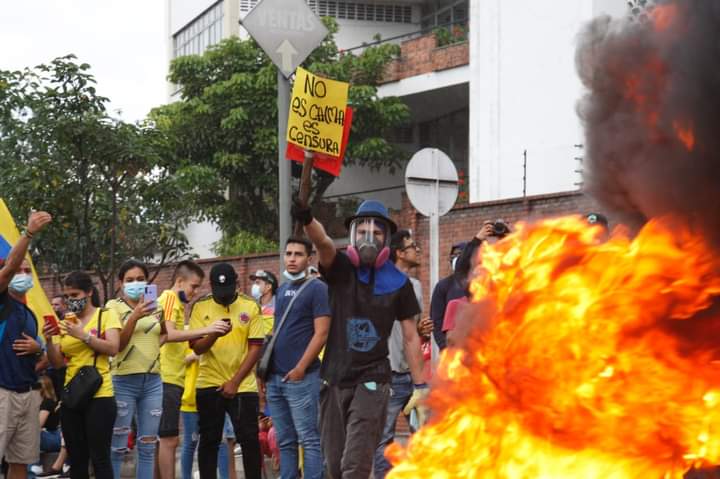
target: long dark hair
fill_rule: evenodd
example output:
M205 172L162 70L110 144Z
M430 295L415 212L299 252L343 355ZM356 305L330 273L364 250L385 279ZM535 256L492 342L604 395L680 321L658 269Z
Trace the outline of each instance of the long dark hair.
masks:
M127 272L132 269L137 268L141 269L148 280L149 276L149 271L145 263L142 262L135 259L128 259L119 267L118 274L118 278L120 282L124 282L124 277Z
M82 271L75 271L68 274L64 279L63 283L65 287L78 289L90 294L91 298L91 304L95 307L100 307L100 302L99 293L93 282L93 281L89 274Z

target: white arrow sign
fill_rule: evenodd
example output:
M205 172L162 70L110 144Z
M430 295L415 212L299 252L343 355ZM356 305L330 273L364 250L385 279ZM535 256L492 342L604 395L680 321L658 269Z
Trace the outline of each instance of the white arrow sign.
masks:
M241 22L243 26L255 40L285 77L289 78L300 64L318 47L329 32L322 22L307 5L304 0L261 0L256 6Z
M280 46L275 52L280 54L282 59L281 64L282 64L281 69L284 71L289 71L294 70L292 60L293 56L297 55L298 53L289 40L285 39Z

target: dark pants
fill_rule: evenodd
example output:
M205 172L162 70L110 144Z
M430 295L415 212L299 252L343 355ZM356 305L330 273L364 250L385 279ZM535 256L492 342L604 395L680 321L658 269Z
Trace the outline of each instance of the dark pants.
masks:
M230 416L237 441L242 448L243 466L246 479L261 479L261 453L258 435L258 425L259 397L257 393L240 393L231 399L224 398L215 388L203 388L196 391L196 399L199 421L198 467L201 479L216 479L217 473L218 448L221 442L224 422L226 413Z
M326 479L367 479L372 469L374 453L380 441L384 427L391 385L387 384L364 383L354 387L342 388L335 386L323 386L320 395L320 416L321 440L326 466Z
M92 399L83 410L77 411L61 406L61 418L62 430L71 464L71 479L85 479L89 478L88 466L91 459L96 479L113 479L113 472L110 453L113 430L116 414L116 403L113 397Z

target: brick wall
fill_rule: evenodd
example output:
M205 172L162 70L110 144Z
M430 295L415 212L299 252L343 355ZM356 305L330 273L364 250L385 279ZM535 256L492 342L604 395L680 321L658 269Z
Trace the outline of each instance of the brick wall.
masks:
M578 192L565 192L553 194L529 197L525 200L519 198L457 206L440 219L440 278L449 274L450 265L446 259L452 244L472 238L484 220L493 220L501 218L511 224L519 220L530 220L550 216L598 211L597 205L588 197ZM422 250L422 257L426 260L417 273L424 287L425 302L425 310L429 310L429 271L427 264L429 247L428 242L428 219L414 210L405 196L402 209L393 213L394 218L400 227L412 229ZM279 259L276 253L238 257L216 258L197 260L207 274L214 264L224 261L231 263L235 268L239 277L239 288L249 294L251 282L247 276L259 269L264 269L274 272L279 279ZM155 280L160 290L169 288L173 267L167 266L159 271ZM46 293L50 296L61 291L60 285L54 276L45 276L40 279ZM209 284L205 280L201 293L209 292Z
M402 43L400 57L392 61L386 68L383 83L398 81L402 79L435 71L439 71L469 64L469 46L468 41L437 48L435 34L429 34Z

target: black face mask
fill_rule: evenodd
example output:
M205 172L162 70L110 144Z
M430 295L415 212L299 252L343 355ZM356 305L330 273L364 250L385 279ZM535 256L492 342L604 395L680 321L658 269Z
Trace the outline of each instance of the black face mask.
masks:
M233 293L220 295L213 294L213 297L216 302L224 306L228 306L233 303L236 297L237 297L237 293L235 292L231 292Z

